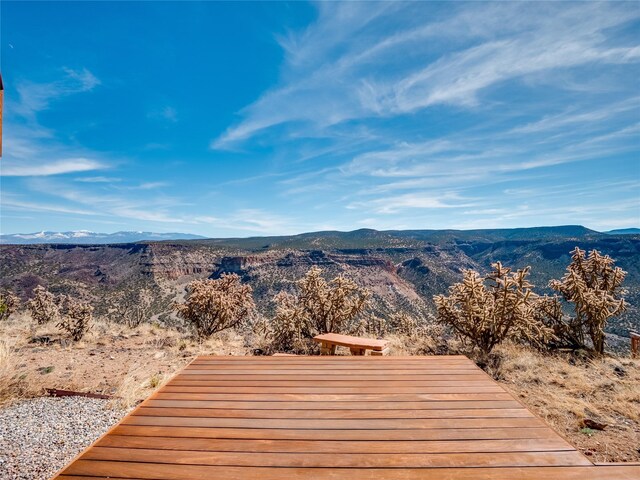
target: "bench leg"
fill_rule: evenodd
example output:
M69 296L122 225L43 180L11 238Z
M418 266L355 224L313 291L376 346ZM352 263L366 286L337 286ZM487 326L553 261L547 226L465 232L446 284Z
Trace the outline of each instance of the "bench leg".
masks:
M327 343L322 341L321 346L321 355L335 355L336 351L336 345Z
M350 348L351 355L364 356L366 351L366 349L360 348Z
M371 354L373 356L383 356L388 355L389 351L389 349L388 347L380 351L372 351Z

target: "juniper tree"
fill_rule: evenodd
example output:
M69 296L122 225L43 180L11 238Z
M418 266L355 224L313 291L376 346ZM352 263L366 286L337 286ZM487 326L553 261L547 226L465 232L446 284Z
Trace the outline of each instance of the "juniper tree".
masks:
M197 280L189 284L187 288L188 294L185 303L173 305L178 315L187 321L194 329L198 337L202 339L210 336L219 331L236 326L253 314L255 310L255 304L253 299L251 286L242 283L240 277L236 274L224 274L217 280Z

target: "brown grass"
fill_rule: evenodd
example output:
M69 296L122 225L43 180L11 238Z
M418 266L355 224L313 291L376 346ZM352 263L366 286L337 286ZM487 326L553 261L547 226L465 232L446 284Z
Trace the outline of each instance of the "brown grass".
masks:
M132 328L105 320L97 320L81 342L67 342L53 325L38 326L27 316L15 316L2 324L3 333L0 337L0 403L22 398L42 395L45 388L57 388L115 395L114 403L129 409L148 396L197 355L249 355L261 338L248 332L223 331L203 341L197 341L188 334L155 325L145 324ZM544 354L528 348L512 345L500 346L486 370L530 409L594 461L640 461L640 360L611 357L589 359L567 354ZM461 344L454 341L444 341L442 331L436 327L430 327L410 336L385 335L391 341L392 355L419 355L463 353ZM583 419L591 419L608 425L604 431L586 431L581 428ZM50 344L30 343L31 338L48 335Z
M13 347L9 338L4 338L0 338L0 402L4 399L9 398L11 395L14 374L14 370L12 354Z
M505 345L498 348L496 352L499 360L487 368L488 372L516 396L519 400L594 461L608 462L640 461L640 360L625 358L606 357L591 359L570 354L546 354L520 346ZM584 419L594 420L607 426L603 431L585 429Z

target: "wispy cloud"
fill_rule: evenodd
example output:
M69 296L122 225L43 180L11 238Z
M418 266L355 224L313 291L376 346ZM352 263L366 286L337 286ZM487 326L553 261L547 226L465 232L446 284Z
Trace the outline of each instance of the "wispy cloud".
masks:
M68 159L50 161L40 165L30 165L22 163L19 164L15 162L0 166L0 175L5 176L46 176L97 170L107 168L106 165L94 160L83 158L72 158Z
M80 146L71 146L56 138L56 132L39 124L37 117L39 112L49 109L54 102L68 96L89 92L99 85L101 81L86 69L75 70L64 67L62 77L51 82L37 83L30 81L19 81L16 86L19 98L15 101L7 101L7 108L10 120L5 127L5 147L3 160L0 164L0 175L8 177L50 176L107 169L109 165L98 154Z
M97 176L91 177L80 177L73 179L78 182L89 183L112 183L121 182L123 179L115 177Z
M33 118L37 112L45 110L49 108L51 103L58 99L74 94L91 91L101 83L99 79L88 70L84 68L79 70L75 70L68 68L63 68L63 78L50 82L38 83L30 81L19 82L16 87L19 97L17 104L7 103L12 112L18 115L29 118Z
M164 106L164 107L157 109L151 111L147 116L152 119L162 120L174 123L178 121L178 116L177 112L175 108L171 106Z
M211 145L215 148L230 148L270 128L293 122L298 130L313 131L351 120L402 115L440 104L474 107L481 101L478 95L492 86L519 79L539 82L540 73L565 72L569 69L596 63L616 65L640 61L640 48L634 43L612 43L607 36L608 29L627 24L640 16L639 12L626 4L547 4L544 9L531 4L493 4L457 5L451 18L432 22L416 4L366 4L352 3L321 3L317 21L301 33L288 35L280 41L287 55L280 84L267 92L241 112L243 120L216 138ZM451 48L438 55L433 43L450 41Z
M347 208L369 211L380 214L394 214L400 212L405 212L409 209L446 209L468 207L474 204L468 200L462 199L456 194L450 193L446 193L434 196L424 193L409 193L388 197L382 197L366 202L355 202L347 206Z

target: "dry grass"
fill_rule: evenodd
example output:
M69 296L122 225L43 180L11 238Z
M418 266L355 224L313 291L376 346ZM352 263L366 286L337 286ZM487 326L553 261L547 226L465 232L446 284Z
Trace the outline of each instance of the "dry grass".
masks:
M145 323L135 328L105 320L96 320L87 335L79 342L67 342L53 325L38 326L27 316L14 316L3 324L3 333L0 337L0 403L20 398L42 395L45 388L59 388L115 395L114 403L129 409L149 395L197 355L249 355L262 339L251 332L224 331L200 342L184 332ZM506 345L496 348L496 353L486 370L529 408L595 461L640 461L640 360L608 357L593 359L557 354L544 354L521 346ZM385 338L391 342L392 355L421 355L463 353L463 345L454 341L445 341L441 328L429 326L409 336L387 334ZM582 429L583 419L591 419L607 425L604 431L586 431ZM49 343L29 343L35 337L49 337Z
M11 396L13 381L14 383L14 370L12 354L13 347L9 338L0 338L0 401Z
M135 367L129 370L119 383L114 393L114 397L110 402L113 407L125 409L131 409L164 384L171 376L168 372L160 372L148 373L153 369L148 367Z
M594 461L640 461L640 360L625 358L604 357L593 359L566 354L546 354L520 346L504 345L496 350L498 362L491 362L487 370L530 409L548 423ZM585 418L607 425L603 431L584 429Z
M77 342L71 341L59 332L54 324L37 325L27 314L13 316L2 324L3 333L0 339L0 403L43 395L45 388L55 388L107 394L117 396L116 402L122 407L131 407L147 396L197 355L245 355L251 351L245 336L232 330L221 332L203 341L199 341L189 334L175 329L144 323L134 328L104 319L95 319L85 337Z

